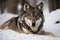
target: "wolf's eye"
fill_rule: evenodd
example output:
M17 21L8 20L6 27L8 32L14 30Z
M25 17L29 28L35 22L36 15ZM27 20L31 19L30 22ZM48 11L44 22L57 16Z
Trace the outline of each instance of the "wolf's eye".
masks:
M38 6L38 9L41 9L41 6Z
M37 6L38 8L39 9L43 9L43 2L42 2Z
M26 8L29 9L29 5L26 5Z
M24 10L29 9L30 8L28 4L25 4L24 6Z

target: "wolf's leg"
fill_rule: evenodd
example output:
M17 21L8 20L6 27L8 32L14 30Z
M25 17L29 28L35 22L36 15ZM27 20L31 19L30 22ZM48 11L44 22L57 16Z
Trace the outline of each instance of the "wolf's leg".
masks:
M58 37L58 36L51 32L42 32L41 35L46 35L54 37Z
M47 34L52 36L53 37L60 37L55 34L51 32L47 32Z
M8 20L8 21L1 25L0 24L0 29L4 29L9 27L8 26L10 22L10 20Z

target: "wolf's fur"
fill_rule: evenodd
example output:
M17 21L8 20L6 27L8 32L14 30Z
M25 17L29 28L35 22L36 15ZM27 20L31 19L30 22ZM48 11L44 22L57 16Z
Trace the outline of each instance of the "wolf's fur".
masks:
M24 6L24 10L22 14L19 15L21 16L14 18L13 18L6 23L1 26L0 29L5 29L3 28L11 29L20 33L27 33L38 34L43 35L41 34L46 35L51 35L55 36L51 33L48 33L43 30L43 25L45 18L44 20L43 10L42 12L42 7L40 7L44 4L41 3L35 7L30 6L29 4L25 4Z

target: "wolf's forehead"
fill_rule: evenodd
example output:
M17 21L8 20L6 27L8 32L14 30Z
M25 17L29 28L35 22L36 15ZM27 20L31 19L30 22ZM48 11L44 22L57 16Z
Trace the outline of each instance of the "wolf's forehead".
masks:
M40 11L36 10L38 11L36 11L32 9L33 10L26 10L26 14L29 16L30 15L31 16L35 16L40 15Z
M36 8L29 8L31 9L27 9L26 12L26 13L30 13L31 15L31 13L35 14L41 12L41 10Z
M34 6L39 5L40 2L41 4L42 0L27 0L27 1L31 6L36 7Z
M38 13L27 13L26 12L27 16L33 17L31 16L36 17L41 15Z

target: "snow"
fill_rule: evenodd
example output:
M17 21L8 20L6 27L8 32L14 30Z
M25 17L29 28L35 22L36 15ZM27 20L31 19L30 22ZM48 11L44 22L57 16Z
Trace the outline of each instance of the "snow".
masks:
M59 36L60 36L60 23L58 23L56 24L57 21L60 21L60 9L53 11L46 17L45 16L45 20L44 27L45 31L50 32L52 32Z
M0 40L60 40L60 38L54 37L56 38L48 36L44 36L40 35L42 36L30 34L20 34L12 30L0 30Z
M17 9L20 10L21 10L22 7L20 3L19 2Z
M17 7L18 11L18 14L20 14L21 10L22 7L20 3L19 3Z

